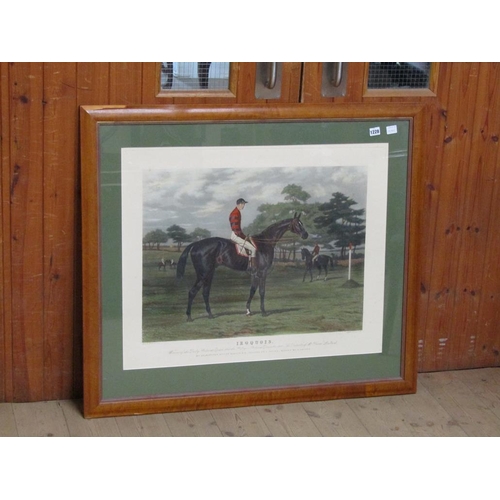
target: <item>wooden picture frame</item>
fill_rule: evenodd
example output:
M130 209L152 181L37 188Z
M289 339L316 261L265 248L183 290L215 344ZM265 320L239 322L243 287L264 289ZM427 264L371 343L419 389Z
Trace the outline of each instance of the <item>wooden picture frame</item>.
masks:
M86 106L81 108L81 132L84 340L84 414L87 418L410 393L416 391L416 310L418 297L419 173L422 106L421 105L311 105L207 107L116 107ZM275 258L265 300L270 314L246 316L244 305L253 275L227 270L223 256L216 256L225 279L211 296L215 319L206 317L201 291L193 302L192 322L186 322L185 309L192 278L178 286L177 269L158 268L162 251L149 250L141 239L150 223L150 210L160 210L159 226L165 231L183 213L195 219L194 199L206 217L210 208L221 223L216 223L213 237L230 237L229 214L238 197L249 197L245 215L271 216L262 208L267 202L300 224L334 256L341 246L337 232L328 243L327 227L316 235L320 223L329 224L327 207L338 184L367 195L356 228L366 227L360 260L361 286L350 293L345 286L351 267L342 268L347 251L345 243L327 280L309 280L295 239L282 252L295 248L292 260ZM315 183L301 200L289 190L299 182L308 183L327 172L330 180ZM326 297L320 328L312 331L320 297ZM352 326L339 323L351 306L358 311ZM157 244L164 252L176 252L171 239L168 247ZM344 309L337 310L338 297L347 297ZM233 189L224 188L231 175ZM301 232L290 224L288 233ZM265 182L256 179L257 172L264 175ZM195 267L189 262L191 277Z

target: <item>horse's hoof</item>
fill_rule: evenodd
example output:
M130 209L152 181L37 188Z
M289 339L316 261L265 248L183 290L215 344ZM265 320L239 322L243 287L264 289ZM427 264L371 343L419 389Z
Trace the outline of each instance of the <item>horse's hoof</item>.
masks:
M191 316L188 316L187 318L187 322L193 322L193 318L192 320Z
M209 319L214 319L214 316L210 313L208 316Z
M252 314L252 312L248 309L247 308L246 315L247 316L251 316Z

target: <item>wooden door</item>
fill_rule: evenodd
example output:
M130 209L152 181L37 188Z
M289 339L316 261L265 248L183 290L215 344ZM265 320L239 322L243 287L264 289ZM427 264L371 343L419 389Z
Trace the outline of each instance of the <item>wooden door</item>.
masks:
M256 96L256 85L259 77L257 63L230 63L228 88L219 90L206 89L190 91L162 90L160 85L161 77L161 63L143 63L143 83L142 104L219 104L231 106L235 104L264 103L277 104L282 103L299 102L299 98L301 79L302 63L286 62L280 63L280 88L279 97L265 99L261 99Z
M375 103L422 103L425 107L425 124L422 165L424 182L420 189L425 195L422 210L423 224L418 238L421 242L418 263L420 270L420 303L418 307L418 371L430 371L500 365L499 301L500 295L500 267L496 252L500 233L497 221L500 216L500 199L497 180L500 172L500 157L498 148L500 123L500 65L496 63L432 63L427 88L406 89L398 88L368 88L369 63L349 63L345 96L329 98L321 95L322 63L304 63L301 102L317 102L334 106L348 102Z
M256 64L235 62L236 88L232 97L197 96L170 98L158 97L156 76L160 63L123 62L117 63L25 63L0 63L0 375L0 401L30 401L79 397L82 391L81 248L80 226L78 109L80 105L203 104L251 104L259 101L255 96ZM423 193L420 263L421 269L418 311L419 371L442 370L500 365L500 262L496 255L499 245L500 187L500 63L438 63L429 93L415 92L405 95L366 88L367 63L349 62L345 96L323 97L318 87L323 63L283 63L281 98L265 101L271 106L317 102L330 107L352 103L415 102L426 104L423 149Z

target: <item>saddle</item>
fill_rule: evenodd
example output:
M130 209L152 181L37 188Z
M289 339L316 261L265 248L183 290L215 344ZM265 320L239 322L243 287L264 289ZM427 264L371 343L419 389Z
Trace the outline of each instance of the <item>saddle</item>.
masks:
M237 242L231 242L234 244L235 248L237 254L246 258L249 258L250 255L250 251ZM257 250L257 246L255 242L252 237L248 237L248 239L254 246Z

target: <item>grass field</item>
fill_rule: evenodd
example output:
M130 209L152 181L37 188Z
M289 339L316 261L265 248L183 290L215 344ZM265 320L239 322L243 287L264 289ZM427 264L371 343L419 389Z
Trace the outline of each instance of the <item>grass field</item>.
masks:
M192 317L194 321L187 323L185 314L188 292L194 281L194 269L189 258L184 279L177 281L175 268L157 269L161 258L178 260L180 253L176 251L165 251L143 250L143 338L144 342L225 338L229 337L358 330L362 325L363 287L343 287L347 280L347 268L340 266L329 272L326 280L302 281L305 269L302 261L292 264L275 263L267 279L265 308L268 314L264 318L260 313L260 301L258 290L252 302L252 316L247 317L245 306L250 286L250 276L245 273L233 271L221 266L216 271L211 290L210 302L214 319L208 319L200 290L193 304ZM363 264L353 267L351 279L363 285Z

